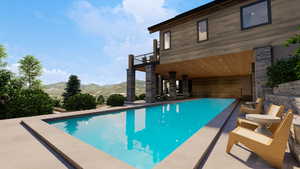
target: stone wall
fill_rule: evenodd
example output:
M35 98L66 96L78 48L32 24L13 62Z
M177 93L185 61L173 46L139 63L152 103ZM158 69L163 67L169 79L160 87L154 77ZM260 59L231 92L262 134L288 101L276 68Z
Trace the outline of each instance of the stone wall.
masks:
M267 68L272 65L272 54L273 54L272 50L272 46L268 46L264 47L254 48L255 66L255 85L256 91L255 96L258 97L264 97L264 96L269 90L270 89L266 86L268 78L267 75Z
M296 81L287 83L281 84L277 87L273 89L273 93L276 94L286 95L299 96L300 98L300 80Z
M266 100L266 105L270 104L271 103L278 105L285 105L287 109L293 109L295 114L300 114L300 80L298 81L296 81L282 84L277 87L273 89L273 93L271 94L267 94L265 98Z

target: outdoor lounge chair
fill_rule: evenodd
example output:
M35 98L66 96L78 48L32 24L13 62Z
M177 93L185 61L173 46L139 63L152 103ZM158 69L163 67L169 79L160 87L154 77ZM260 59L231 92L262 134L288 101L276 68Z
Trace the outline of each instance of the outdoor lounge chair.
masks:
M240 118L238 118L237 121L237 126L239 126L253 130L254 130L260 125L257 123L246 119ZM272 115L273 115L277 117L281 117L283 114L285 108L286 107L282 105L280 106L272 104L271 104L267 113L265 114Z
M256 105L255 103L255 108L251 108L245 105L242 105L240 109L240 113L253 114L258 114L262 113L263 107L263 99L261 98L257 98L256 103L255 101Z
M293 115L291 110L289 110L284 119L280 123L271 137L269 137L246 128L240 127L235 128L231 133L230 131L226 152L229 153L231 149L234 144L240 143L247 147L263 159L267 161L272 166L277 168L281 168L283 164L283 161L289 135L290 129L293 119Z

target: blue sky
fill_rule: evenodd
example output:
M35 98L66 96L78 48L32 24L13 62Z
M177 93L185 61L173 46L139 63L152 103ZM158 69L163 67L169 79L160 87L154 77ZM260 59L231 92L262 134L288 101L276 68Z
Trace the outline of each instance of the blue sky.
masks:
M213 0L106 0L3 0L0 6L0 44L5 46L9 55L7 60L9 64L9 69L16 72L18 60L28 54L36 56L41 61L44 68L42 79L45 84L66 81L70 74L78 75L82 82L86 84L90 83L105 84L118 83L126 80L126 76L127 58L128 54L140 54L150 52L152 47L152 39L157 37L157 34L150 35L147 30L147 27L173 17L178 14L199 6ZM143 73L138 73L138 79L143 79Z

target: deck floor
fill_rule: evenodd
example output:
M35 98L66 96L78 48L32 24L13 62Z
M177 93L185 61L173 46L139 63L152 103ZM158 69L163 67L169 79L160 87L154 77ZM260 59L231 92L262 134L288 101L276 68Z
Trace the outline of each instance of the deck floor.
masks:
M0 168L7 169L61 169L72 168L65 164L57 158L50 150L40 142L25 128L20 124L21 119L13 119L9 120L4 120L0 121Z
M231 154L227 154L225 151L227 145L228 137L228 133L235 127L238 116L239 110L239 106L233 114L225 126L220 137L217 142L215 146L208 157L206 162L203 167L203 169L217 169L221 168L236 169L251 169L249 168L258 169L270 169L274 168L270 166L263 160L246 148L241 145L234 145L231 151ZM286 152L285 157L284 165L283 169L298 169L300 168L297 164L295 160L289 152Z

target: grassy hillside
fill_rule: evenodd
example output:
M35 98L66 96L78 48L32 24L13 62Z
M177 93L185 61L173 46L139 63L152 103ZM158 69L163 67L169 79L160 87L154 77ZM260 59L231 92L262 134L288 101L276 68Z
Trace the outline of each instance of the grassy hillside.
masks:
M96 84L92 84L84 85L81 86L81 89L83 93L87 93L91 94L95 96L102 95L105 97L107 97L112 94L118 93L119 94L126 94L126 82L123 82L123 83L108 85L101 86ZM61 97L62 93L63 93L66 86L66 83L64 82L59 82L61 83L49 84L51 85L46 85L43 87L45 91L46 92L53 97ZM136 94L138 95L140 94L145 93L145 82L143 81L137 80L136 83Z

